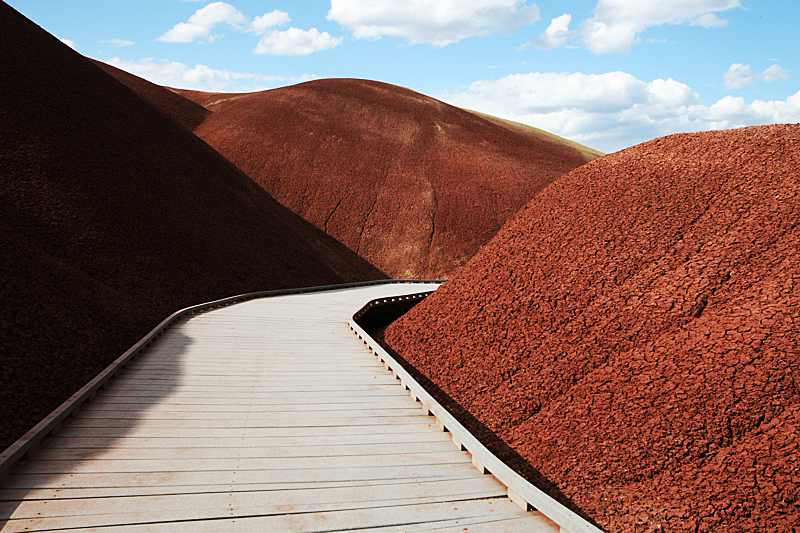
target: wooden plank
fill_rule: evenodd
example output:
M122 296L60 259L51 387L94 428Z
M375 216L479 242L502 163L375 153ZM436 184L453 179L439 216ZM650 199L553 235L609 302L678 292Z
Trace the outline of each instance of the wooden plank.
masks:
M402 533L428 532L435 528L436 533L463 533L467 531L471 533L556 533L560 531L557 525L540 513L534 511L530 516L498 515L483 516L465 519L450 520L406 525L402 526ZM397 526L362 529L358 533L397 533Z
M117 390L122 391L158 392L164 396L179 395L187 393L198 393L212 396L230 394L240 395L244 393L252 393L256 398L259 393L268 394L284 393L291 394L308 395L316 393L322 393L326 394L336 392L344 394L350 392L378 392L391 389L397 390L395 382L359 384L353 384L342 382L334 384L323 383L316 386L309 383L297 383L290 385L273 384L269 386L268 390L256 386L233 389L229 387L211 385L201 386L154 384L121 385Z
M318 393L298 394L288 398L281 395L264 396L256 398L246 394L226 397L202 395L178 397L171 395L167 398L161 398L157 396L100 395L83 406L83 410L93 407L104 407L125 406L121 408L149 405L185 405L196 406L221 405L242 405L244 400L255 407L264 406L296 406L300 409L310 406L341 405L360 404L375 405L378 400L383 405L401 404L414 406L416 402L409 402L407 392L398 389L395 394L344 394L322 395Z
M304 446L244 446L240 445L209 447L123 447L113 446L105 449L91 448L55 448L49 445L38 451L34 456L35 461L110 460L145 460L143 461L198 459L222 459L230 457L233 448L238 459L265 458L284 458L311 457L319 455L329 458L348 456L366 457L376 455L403 455L408 453L410 443L404 442L335 445L330 444L323 446L316 442L308 442ZM417 453L455 452L452 443L448 441L429 442L419 441L413 444Z
M24 500L67 500L81 498L123 497L209 493L253 492L262 491L295 490L325 488L385 486L433 481L453 481L474 479L473 472L466 472L459 477L453 475L416 478L381 479L318 481L299 481L295 482L280 480L269 483L231 483L180 485L169 485L161 483L142 486L73 487L18 489L0 489L0 502L18 502Z
M252 362L245 362L240 359L224 361L182 361L171 364L163 363L158 364L154 363L130 364L126 371L145 371L166 374L179 372L190 374L207 374L216 375L221 365L226 365L225 374L240 375L251 375L254 369L260 372L271 372L286 368L285 356L281 360ZM338 356L336 362L331 361L329 357L321 358L319 362L302 362L298 356L292 356L295 360L292 366L292 371L299 373L314 372L322 372L323 366L327 372L336 371L361 370L386 371L376 360L366 360L360 359L350 362L344 361ZM259 354L254 357L265 358L263 354Z
M273 407L248 409L247 407L226 409L224 405L209 406L205 408L189 409L182 409L178 406L162 406L112 410L99 408L89 405L73 417L77 420L84 419L112 419L116 420L133 419L140 421L157 420L191 420L224 417L228 420L241 420L248 419L281 420L287 418L302 420L312 420L322 418L390 417L419 416L421 408L405 406L387 408L378 405L368 410L359 405L349 409L333 408L324 410L312 409L284 409L280 407Z
M124 390L116 389L112 392L107 393L103 390L98 394L98 398L113 398L125 401L139 401L140 403L205 400L207 401L224 400L240 401L246 399L261 403L278 403L282 402L293 403L311 403L322 398L329 399L348 398L377 400L394 396L406 397L409 393L393 384L383 386L370 386L369 388L333 389L326 390L322 396L322 390L306 391L277 391L273 390L265 391L258 390L252 391L219 391L210 396L207 390L197 391L171 391L166 396L162 391L154 390Z
M470 463L439 465L424 465L371 467L363 465L345 470L326 468L306 468L299 470L269 470L263 471L231 470L178 472L174 471L133 473L125 476L123 486L118 473L76 473L26 474L18 471L6 481L3 487L8 490L37 488L56 490L75 488L163 487L186 486L214 487L228 485L299 483L384 480L390 482L436 478L453 478L475 477L475 471Z
M244 412L251 413L254 417L265 416L270 416L277 413L293 413L297 416L305 416L304 413L324 413L347 412L347 416L353 416L353 411L374 413L383 411L410 410L418 411L420 407L414 402L406 401L407 397L398 396L387 400L380 405L375 405L375 400L369 401L347 401L324 402L322 397L318 398L316 402L304 403L297 403L293 402L264 404L260 402L248 402L244 401L232 402L187 403L181 402L129 403L93 402L85 405L81 412L86 413L96 413L98 417L103 414L113 417L124 412L137 414L148 413L186 412L205 413L224 412L229 413Z
M293 470L309 468L329 468L348 469L366 465L377 467L388 466L406 466L432 464L462 464L471 462L468 455L457 451L422 453L415 451L400 455L396 454L361 456L356 455L344 456L309 456L298 458L219 458L212 461L205 459L179 459L123 460L109 460L95 459L90 461L72 460L52 460L40 461L35 459L21 462L15 472L22 474L49 473L97 473L102 472L135 473L155 471L174 472L221 470Z
M46 449L103 449L112 447L121 448L175 448L189 446L197 448L233 447L296 447L308 445L312 443L316 446L333 446L362 445L427 442L445 442L452 446L450 437L439 431L431 432L363 435L354 435L350 433L339 435L325 435L309 437L285 436L253 437L226 436L222 437L187 437L183 438L176 436L156 438L138 437L112 438L64 437L62 433L48 441Z
M371 500L308 504L302 503L268 506L264 504L244 507L231 505L211 508L174 509L141 513L127 512L10 520L2 531L12 531L102 527L139 525L152 528L156 523L158 531L252 531L328 531L428 524L449 519L468 518L489 514L506 519L520 517L523 512L506 500L488 499L457 501L440 501L443 497L432 496L418 498L398 499L388 502ZM197 523L203 519L209 520L208 524Z
M213 518L219 516L227 516L231 508L260 508L263 514L276 514L289 505L298 511L316 511L327 509L352 508L353 505L378 506L439 501L452 501L503 497L504 488L488 476L470 479L416 482L386 485L355 485L340 487L309 487L302 490L275 490L220 492L142 496L136 498L135 503L128 497L81 498L67 500L51 500L48 504L48 514L52 517L71 517L102 514L141 514L140 522L145 520L154 513L161 513L161 520L178 520L190 518ZM37 501L22 501L0 502L0 518L15 520L36 518L40 516L41 504ZM55 527L75 527L74 523L68 526L61 524Z
M368 425L350 426L346 425L306 426L260 427L238 428L234 434L243 438L261 438L265 439L275 437L281 438L290 437L309 438L314 439L321 436L335 436L348 435L361 436L384 435L399 435L424 432L441 433L429 417L423 417L424 424ZM113 438L117 439L145 437L150 438L195 438L200 437L221 438L232 437L230 428L182 428L179 434L172 426L152 427L143 426L99 427L74 427L71 422L58 432L58 437Z
M192 376L183 376L179 378L168 376L141 378L123 376L116 379L120 385L139 386L145 385L156 386L160 385L190 387L205 387L210 386L218 388L239 387L267 387L273 384L285 387L297 383L306 383L310 381L297 375L287 375L278 376L253 376L245 378L232 378L220 375L218 379L208 378L196 378ZM330 386L344 384L352 385L391 384L393 377L387 374L381 375L371 375L355 376L351 379L344 373L324 377L320 382Z
M347 509L338 511L303 513L290 510L281 515L266 516L257 510L250 516L203 521L186 521L157 524L157 531L168 533L223 532L261 533L265 531L320 533L335 531L346 531L382 528L393 533L412 531L413 526L418 531L431 531L446 527L469 527L470 521L479 519L483 524L489 521L499 524L496 533L554 533L558 530L523 529L522 519L527 519L519 509L510 508L500 500L489 499L469 502L452 502L359 509ZM128 524L104 529L103 533L136 533L154 530L153 524ZM505 522L516 519L520 520L510 529L503 526ZM85 532L89 529L75 529L74 532Z
M195 379L212 379L223 376L227 379L258 380L274 376L311 376L323 378L330 376L341 376L343 373L347 375L373 377L377 375L385 376L386 374L382 366L378 365L368 365L360 366L340 364L338 368L334 367L299 368L284 362L282 369L277 365L262 367L258 364L251 364L247 370L244 364L240 370L234 369L223 363L219 363L180 369L181 374ZM162 368L127 368L125 374L118 379L153 377L158 378L175 379ZM224 364L226 368L219 368Z
M263 409L268 410L272 406L295 406L300 410L312 410L314 405L318 409L330 404L339 405L347 405L356 404L373 406L384 405L401 405L407 407L417 407L417 403L399 389L397 394L341 394L327 395L310 393L293 398L285 398L278 395L256 398L243 394L238 397L197 396L191 397L170 397L161 399L154 396L128 396L106 395L95 399L83 406L83 411L90 408L99 409L146 409L158 406L190 406L201 409L205 406L219 406L232 407L237 405L255 409Z
M409 527L425 530L458 527L496 527L492 531L534 531L530 517L508 500L506 489L490 476L481 476L472 468L469 455L458 450L397 381L347 328L347 319L370 295L387 293L385 286L364 289L274 298L246 303L179 319L124 372L117 376L26 461L21 462L0 490L0 519L9 518L0 531L102 528L106 531L225 531L317 531ZM396 287L397 295L409 289Z
M311 425L305 421L292 416L281 417L277 416L262 420L249 419L245 417L240 419L224 418L159 418L147 417L126 419L121 417L117 418L107 418L85 417L78 415L71 420L70 427L74 428L83 427L105 427L128 428L133 426L162 427L172 428L176 430L184 428L241 428L272 427L276 428L285 427L303 427ZM433 421L420 410L416 410L417 415L407 414L400 416L393 416L389 414L378 416L346 417L342 416L332 417L319 416L311 423L321 427L375 425L415 425L428 420Z
M158 392L164 395L180 394L185 393L204 393L208 395L224 394L228 393L241 394L248 391L255 395L260 393L267 394L298 392L296 393L312 393L316 391L325 393L332 392L365 391L365 392L382 391L394 388L395 383L390 381L386 383L351 384L345 383L338 383L334 384L322 383L315 387L311 385L302 386L297 384L287 385L274 384L268 388L254 387L235 389L228 387L212 385L204 386L194 386L177 384L171 385L164 383L142 383L120 384L114 389L121 392L132 391L143 391Z
M356 370L360 371L369 370L381 371L382 367L374 360L355 359L347 360L340 356L333 359L328 356L318 362L306 361L303 357L296 355L291 356L293 361L291 368L287 368L286 363L287 355L279 358L270 358L268 353L262 352L256 354L248 361L243 360L240 353L236 360L218 361L201 361L194 358L188 360L184 357L179 361L173 363L161 362L155 360L144 362L132 363L125 372L140 373L161 373L178 372L203 374L223 371L227 374L234 375L250 375L254 369L267 372L328 373ZM219 368L224 365L224 369Z

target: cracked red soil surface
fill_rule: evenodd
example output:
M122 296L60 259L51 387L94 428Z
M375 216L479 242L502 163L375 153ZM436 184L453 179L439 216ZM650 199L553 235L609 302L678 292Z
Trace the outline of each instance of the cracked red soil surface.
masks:
M401 87L366 80L328 79L267 91L245 94L214 94L191 91L177 91L211 111L193 131L246 173L281 203L332 236L388 274L395 278L440 279L448 276L473 256L517 210L557 177L597 157L597 153L551 136L459 109Z
M800 133L799 125L777 125L664 137L594 161L557 180L540 193L446 284L386 330L387 343L525 458L573 502L608 531L796 532L800 523L800 458L798 454L800 415Z
M348 249L285 208L210 147L113 78L0 1L0 177L0 384L0 450L12 443L167 316L181 307L246 292L386 277ZM206 111L189 102L184 116Z

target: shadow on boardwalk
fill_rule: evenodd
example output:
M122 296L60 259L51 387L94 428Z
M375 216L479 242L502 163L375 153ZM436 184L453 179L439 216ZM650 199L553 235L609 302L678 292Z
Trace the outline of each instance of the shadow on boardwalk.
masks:
M0 486L0 531L13 531L28 530L31 519L36 520L36 512L27 510L27 503L41 500L56 501L69 506L81 504L79 499L101 497L114 492L123 473L87 470L85 465L102 456L105 451L114 447L115 443L135 431L141 419L149 410L174 393L181 380L181 368L185 354L193 341L175 328L187 319L179 319L149 347L143 351L90 401L83 404L54 435L45 438L40 448L28 458L17 463L9 476ZM170 365L170 370L148 378L135 378L137 365L146 361L155 348L159 350L159 359L166 355ZM23 529L18 520L25 520L27 525Z

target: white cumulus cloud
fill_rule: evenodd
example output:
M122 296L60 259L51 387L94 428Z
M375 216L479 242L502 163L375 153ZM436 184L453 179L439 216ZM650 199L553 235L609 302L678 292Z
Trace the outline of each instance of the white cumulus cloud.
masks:
M225 23L233 27L240 27L247 21L246 17L233 6L223 2L214 2L197 10L186 23L179 23L156 39L157 41L183 43L187 43L202 39L213 39L211 32L214 27L220 24Z
M270 30L275 27L286 25L292 20L287 13L276 9L261 16L257 16L244 28L248 31L260 34Z
M490 114L503 118L531 125L606 152L612 152L657 137L678 132L690 132L773 123L800 122L800 90L785 100L747 102L741 97L727 96L709 106L701 103L698 94L687 85L674 79L641 80L626 72L609 72L602 74L555 72L533 72L507 76L499 79L475 81L465 92L437 95L437 98L457 106Z
M293 84L316 80L322 78L318 75L314 74L305 73L299 76L293 76L288 78L288 81Z
M212 34L213 28L220 24L226 24L237 31L258 35L260 39L253 51L255 54L272 55L301 56L336 47L343 42L343 38L331 36L328 32L321 32L315 28L304 30L292 27L285 30L275 29L292 21L288 13L277 9L263 15L257 16L250 20L232 5L222 2L214 2L196 11L186 23L178 23L171 29L156 39L157 41L186 43L204 39L211 43L215 38Z
M64 38L58 38L57 36L55 37L64 44L68 46L74 50L76 49L74 41Z
M574 32L567 33L563 15L554 19L544 34L537 37L532 43L542 48L562 46L570 39L580 39L587 48L595 53L619 53L628 51L632 45L639 41L639 35L648 28L665 24L678 24L687 23L708 28L716 28L725 26L727 21L718 17L715 13L741 7L740 0L598 0L593 12L594 17L583 20Z
M468 91L483 98L512 104L518 112L533 114L543 114L565 109L574 109L586 112L612 112L627 108L635 103L648 102L647 84L624 72L611 72L599 75L576 73L537 72L535 73L510 75L496 81L487 80L474 82Z
M712 13L707 13L691 21L691 25L698 25L705 28L718 28L727 26L728 22L727 20L719 18L716 14Z
M331 6L327 18L352 31L355 38L378 39L384 36L407 39L411 44L426 43L441 47L473 36L484 36L497 31L511 30L519 26L531 24L539 20L539 10L536 4L527 5L525 0L331 0Z
M532 42L538 49L547 50L558 47L564 46L567 42L571 35L569 28L572 17L568 14L564 14L558 17L553 18L545 33L536 37ZM526 49L531 43L522 46Z
M746 87L755 85L760 81L768 83L776 81L784 81L788 76L785 70L780 66L776 64L769 67L760 73L756 72L748 65L744 65L740 63L733 63L725 73L723 78L724 84L727 89L740 89Z
M775 81L782 81L787 79L788 75L784 69L780 66L776 64L769 67L762 72L760 76L761 80L768 83Z
M734 63L729 67L724 76L724 84L727 89L737 89L757 84L757 73L753 71L749 65L744 65L740 63Z
M248 92L272 88L286 81L284 76L267 76L251 73L244 73L213 69L205 65L200 64L190 67L179 62L166 60L156 60L148 58L137 61L123 60L116 57L104 62L159 85L184 89L189 89L213 92Z
M334 48L343 42L343 38L332 37L328 32L320 32L315 28L308 30L303 30L296 28L290 28L284 31L272 31L262 36L254 50L256 54L270 55L299 56L308 55L318 51Z

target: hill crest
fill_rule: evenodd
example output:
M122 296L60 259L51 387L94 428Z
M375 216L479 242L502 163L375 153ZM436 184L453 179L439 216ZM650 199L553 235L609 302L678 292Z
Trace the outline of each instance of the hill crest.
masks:
M800 297L800 190L800 125L778 125L665 137L599 159L567 174L536 196L475 258L435 293L386 330L387 343L517 451L576 504L609 531L681 530L730 532L771 527L788 531L800 521L797 505L800 481L791 471L799 458L800 391L794 378L798 372Z
M385 277L362 259L279 204L217 152L117 80L0 1L0 126L0 166L3 182L0 195L0 352L0 447L4 448L44 417L170 313L189 305L252 291L345 282Z
M283 204L391 276L403 278L445 278L475 254L518 209L558 176L598 156L596 152L544 133L454 107L405 88L375 81L352 79L323 79L256 93L233 94L172 90L211 111L194 131Z

